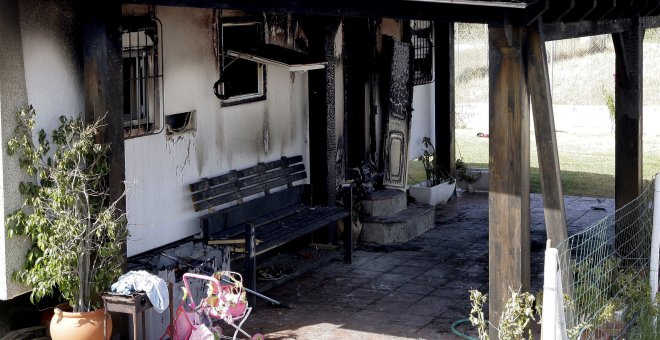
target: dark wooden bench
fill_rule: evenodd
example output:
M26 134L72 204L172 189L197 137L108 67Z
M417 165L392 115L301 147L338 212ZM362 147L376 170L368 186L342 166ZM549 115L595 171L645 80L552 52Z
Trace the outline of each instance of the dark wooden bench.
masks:
M195 212L209 210L209 214L200 217L202 236L207 244L245 245L245 274L246 288L256 289L256 256L283 245L323 227L334 224L343 218L345 225L350 226L350 213L345 209L335 206L314 206L311 202L311 186L305 184L293 185L298 181L303 180L307 177L301 155L264 163L260 163L255 166L230 172L213 178L205 178L198 182L190 184L192 202ZM345 249L344 260L350 262L352 258L351 236L350 227L348 232L343 233ZM217 211L213 211L217 206L234 201L238 204Z

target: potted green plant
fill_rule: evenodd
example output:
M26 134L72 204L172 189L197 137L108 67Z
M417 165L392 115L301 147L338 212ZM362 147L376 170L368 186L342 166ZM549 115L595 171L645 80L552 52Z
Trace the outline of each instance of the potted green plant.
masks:
M460 158L455 161L457 185L462 189L472 193L476 191L488 191L488 169L476 168L478 169L473 168Z
M423 147L423 155L418 158L424 168L426 180L414 186L409 187L409 194L419 202L425 203L430 205L445 204L454 192L456 183L454 178L449 174L441 170L436 154L435 149L429 137L425 136L422 141Z
M107 178L110 169L108 159L110 145L97 143L95 139L102 125L98 122L86 125L81 118L59 117L60 126L49 137L42 129L34 137L35 111L31 106L17 112L17 126L14 137L8 142L8 153L19 157L20 168L34 178L34 182L21 182L19 189L25 200L21 208L9 215L6 224L10 236L21 235L33 240L33 247L28 251L23 267L12 274L14 279L32 288L31 298L34 303L58 290L74 312L70 315L57 308L51 324L51 335L55 340L60 333L69 340L78 332L84 332L83 326L98 326L89 333L80 335L87 338L101 338L103 334L103 317L101 293L122 274L122 266L125 259L124 245L128 235L125 214L117 208L119 199L110 200ZM67 322L67 316L75 317L73 324L75 331L67 330L61 331L52 329ZM87 315L95 317L96 321L79 321Z

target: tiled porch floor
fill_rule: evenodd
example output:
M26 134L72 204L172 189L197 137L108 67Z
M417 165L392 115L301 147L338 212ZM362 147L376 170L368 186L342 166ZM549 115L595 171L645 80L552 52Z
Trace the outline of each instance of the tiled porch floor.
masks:
M452 322L466 317L470 309L468 290L475 288L487 293L488 286L488 194L464 194L436 210L435 228L408 243L404 250L385 252L357 250L352 265L335 262L304 275L270 291L266 295L295 306L293 310L271 306L261 302L244 327L249 332L260 332L273 339L458 339L450 330ZM611 213L614 208L614 200L566 196L565 201L570 235ZM542 287L543 252L546 240L541 196L533 194L531 200L532 278L532 290L537 291Z

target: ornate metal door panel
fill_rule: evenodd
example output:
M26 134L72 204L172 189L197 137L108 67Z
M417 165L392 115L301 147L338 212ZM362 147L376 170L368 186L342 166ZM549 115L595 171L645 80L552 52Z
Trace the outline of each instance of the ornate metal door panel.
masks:
M384 184L390 187L405 188L407 177L407 159L409 143L409 136L412 100L412 81L411 76L412 46L387 37L384 41L384 52L390 54L388 87L387 91L388 97L386 101L387 107L385 122L384 165Z

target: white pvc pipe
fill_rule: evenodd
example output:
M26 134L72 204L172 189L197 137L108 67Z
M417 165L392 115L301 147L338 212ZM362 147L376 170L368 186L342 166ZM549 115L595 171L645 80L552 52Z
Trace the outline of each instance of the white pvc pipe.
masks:
M564 301L564 290L562 284L562 279L561 272L562 271L558 270L556 281L557 290L556 297L556 307L557 311L556 315L556 329L555 333L559 335L558 339L564 340L568 340L568 335L567 331Z
M656 174L655 179L655 189L653 202L654 206L653 213L653 220L652 239L650 259L650 272L651 294L651 302L655 303L658 290L659 262L660 264L660 174Z
M545 254L544 275L543 298L543 309L541 319L541 340L553 340L557 339L556 335L557 327L557 290L558 254L558 250L555 248L547 248Z

